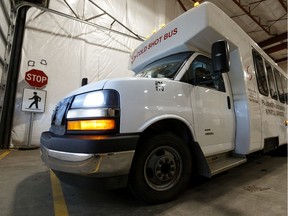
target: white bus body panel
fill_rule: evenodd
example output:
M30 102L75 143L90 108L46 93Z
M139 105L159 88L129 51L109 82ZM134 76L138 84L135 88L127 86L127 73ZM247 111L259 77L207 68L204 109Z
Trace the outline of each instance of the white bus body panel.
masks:
M168 79L126 78L122 78L120 79L115 79L111 80L105 84L105 89L114 89L118 91L120 95L121 122L120 133L135 133L142 132L153 123L162 119L172 118L179 119L187 125L192 130L191 123L193 119L189 95L190 95L190 85Z
M185 124L189 129L196 142L202 143L201 149L206 156L212 155L216 153L221 153L231 151L235 148L234 143L235 126L234 111L228 112L224 111L227 104L226 93L202 88L185 83L168 79L138 78L127 78L123 79L115 79L107 82L104 87L106 89L115 89L120 93L121 120L120 133L133 133L142 132L154 123L163 120L172 119L177 120ZM206 108L202 108L203 104ZM213 109L214 106L218 109Z
M213 4L211 3L204 3L199 6L190 10L176 18L176 19L169 23L162 29L153 35L132 52L130 57L129 68L136 73L143 69L143 67L152 62L163 57L180 52L201 50L201 52L210 53L211 45L218 40L225 38L229 41L230 49L234 50L238 45L238 41L244 40L240 37L244 34L247 41L247 37L242 29L222 11Z

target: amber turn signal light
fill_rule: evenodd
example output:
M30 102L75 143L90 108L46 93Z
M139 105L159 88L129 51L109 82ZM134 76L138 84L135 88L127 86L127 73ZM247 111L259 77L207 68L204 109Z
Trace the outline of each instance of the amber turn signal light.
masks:
M112 119L100 119L98 120L84 120L68 121L67 124L67 130L111 130L115 129L115 121Z

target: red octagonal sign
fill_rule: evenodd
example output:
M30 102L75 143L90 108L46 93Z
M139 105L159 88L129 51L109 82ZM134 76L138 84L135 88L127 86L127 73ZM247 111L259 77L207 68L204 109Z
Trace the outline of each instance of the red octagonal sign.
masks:
M25 75L25 80L30 86L38 88L41 88L47 85L48 81L48 77L43 71L35 69L33 69L31 70L26 72Z

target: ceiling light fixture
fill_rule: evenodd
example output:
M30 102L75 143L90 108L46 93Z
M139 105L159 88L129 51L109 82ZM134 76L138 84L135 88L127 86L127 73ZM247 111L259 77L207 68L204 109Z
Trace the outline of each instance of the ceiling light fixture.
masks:
M194 7L200 6L198 5L200 4L199 1L197 1L194 3Z

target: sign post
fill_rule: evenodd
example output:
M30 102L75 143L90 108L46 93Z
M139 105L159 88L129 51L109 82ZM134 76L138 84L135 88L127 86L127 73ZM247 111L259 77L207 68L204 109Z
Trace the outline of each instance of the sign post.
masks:
M27 71L25 74L25 80L30 86L36 88L34 89L25 88L23 92L22 102L22 106L21 110L25 112L30 112L30 121L29 126L28 141L27 145L21 146L20 145L19 150L29 150L38 148L40 147L31 145L31 141L33 125L34 117L34 113L42 113L45 111L45 107L46 97L47 92L43 90L39 90L39 88L41 88L45 87L48 83L48 77L43 71L35 69L34 69Z

